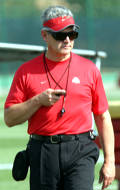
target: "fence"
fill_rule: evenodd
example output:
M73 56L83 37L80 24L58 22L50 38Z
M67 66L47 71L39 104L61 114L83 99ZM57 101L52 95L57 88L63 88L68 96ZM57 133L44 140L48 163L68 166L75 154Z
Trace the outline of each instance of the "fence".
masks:
M75 20L78 25L80 25L80 30L78 39L75 42L75 48L80 49L95 49L96 51L100 49L108 53L108 59L105 60L105 64L103 64L103 68L108 68L106 69L114 68L118 69L120 66L119 61L120 57L119 53L120 45L120 12L119 14L120 4L118 0L116 0L114 4L112 0L108 1L88 0L85 1L81 0L74 2L74 5L72 0L58 0L58 4L66 5L72 10L75 16ZM48 0L44 0L44 2L39 0L31 0L27 1L21 0L18 1L14 0L0 0L0 42L15 43L37 45L45 45L42 39L40 36L40 32L42 25L40 17L43 9L50 5L56 4L57 2L56 0L52 1ZM107 6L100 6L104 4Z

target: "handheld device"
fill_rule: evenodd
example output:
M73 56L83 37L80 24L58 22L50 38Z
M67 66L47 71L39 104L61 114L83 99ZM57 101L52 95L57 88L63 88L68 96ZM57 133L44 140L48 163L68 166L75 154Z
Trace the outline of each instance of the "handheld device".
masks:
M57 93L54 95L59 96L64 95L60 93Z
M61 95L65 96L66 94L67 93L59 92L54 94L57 96L63 96Z

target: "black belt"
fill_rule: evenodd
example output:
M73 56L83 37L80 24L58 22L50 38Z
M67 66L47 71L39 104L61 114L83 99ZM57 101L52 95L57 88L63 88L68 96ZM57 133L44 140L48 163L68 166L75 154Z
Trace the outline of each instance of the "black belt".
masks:
M57 143L69 141L81 139L79 138L84 137L90 137L90 130L89 132L81 133L82 134L70 135L60 135L46 136L38 135L34 134L30 135L30 139L33 139L45 142L53 143Z

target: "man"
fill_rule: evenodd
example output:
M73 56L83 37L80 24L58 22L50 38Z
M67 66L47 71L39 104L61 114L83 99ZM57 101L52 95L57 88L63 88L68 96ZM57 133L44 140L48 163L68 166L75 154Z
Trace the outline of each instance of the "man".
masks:
M106 188L113 181L115 173L114 164L114 138L111 120L108 110L108 105L105 94L100 73L95 64L90 61L71 52L74 44L74 39L77 39L79 26L75 24L71 11L64 7L58 6L54 6L46 9L43 15L43 27L41 33L43 38L47 45L47 51L36 58L24 64L17 70L9 93L5 105L5 121L8 126L11 127L24 122L28 119L28 132L30 135L29 147L30 170L30 189L33 190L58 190L56 189L65 190L93 190L94 172L94 167L99 155L99 151L97 145L93 142L91 129L92 125L92 113L93 111L104 153L104 162L100 174L100 182L103 182L102 189Z

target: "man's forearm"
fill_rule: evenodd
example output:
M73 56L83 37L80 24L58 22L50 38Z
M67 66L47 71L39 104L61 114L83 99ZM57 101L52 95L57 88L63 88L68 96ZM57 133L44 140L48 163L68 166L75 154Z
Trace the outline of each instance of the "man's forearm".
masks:
M22 123L28 120L41 106L45 106L46 107L51 106L57 102L60 98L60 95L65 95L66 93L66 91L61 89L55 89L57 90L51 89L46 89L45 91L40 94L39 94L24 102L23 103L15 104L10 107L6 109L5 108L4 115L5 123L10 127L11 127L18 124ZM58 96L56 95L61 94Z
M113 128L111 120L111 118L108 111L103 114L99 116L95 116L95 120L98 130L100 141L103 149L105 162L114 162L114 135Z
M28 120L41 106L41 104L39 100L37 99L40 97L36 96L22 103L12 105L11 107L5 109L4 114L4 118L5 122L8 127L11 127L15 125L20 124Z

